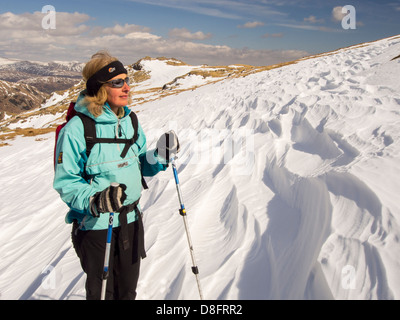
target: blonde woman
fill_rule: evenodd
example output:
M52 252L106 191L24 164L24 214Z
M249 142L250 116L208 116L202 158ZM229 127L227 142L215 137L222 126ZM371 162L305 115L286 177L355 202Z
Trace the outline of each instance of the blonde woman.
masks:
M131 145L124 142L132 139L136 135L130 115L132 111L127 107L130 99L130 91L128 74L122 63L105 52L97 52L83 68L83 77L86 82L86 89L80 95L75 105L75 111L94 120L97 138L105 140L124 139L122 143L95 143L88 155L82 117L74 116L60 132L57 142L54 187L69 208L66 218L66 223L72 223L72 241L86 276L86 298L90 300L100 299L103 274L103 268L109 218L109 213L114 211L114 217L108 278L106 290L106 299L126 300L135 298L141 258L145 258L143 227L139 202L142 188L142 176L153 176L167 168L170 157L179 151L179 144L176 134L172 131L161 136L158 142L156 150L147 151L145 134L139 122L135 143Z

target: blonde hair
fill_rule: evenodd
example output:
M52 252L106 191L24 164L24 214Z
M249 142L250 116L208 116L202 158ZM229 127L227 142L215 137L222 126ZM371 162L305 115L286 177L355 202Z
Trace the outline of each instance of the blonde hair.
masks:
M82 75L85 81L86 81L98 71L106 66L112 62L119 60L112 56L105 50L101 50L96 53L92 56L90 61L86 63L85 67L83 68ZM104 86L102 86L94 97L87 96L83 99L83 103L87 108L90 113L95 117L97 117L101 115L103 111L103 107L106 102L108 97L107 92ZM123 116L119 113L123 112L122 107L119 112L118 116Z

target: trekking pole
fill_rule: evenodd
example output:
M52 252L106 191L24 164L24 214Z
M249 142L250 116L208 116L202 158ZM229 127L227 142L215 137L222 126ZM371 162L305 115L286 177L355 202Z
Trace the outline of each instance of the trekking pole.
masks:
M101 300L105 300L106 289L107 281L109 274L109 265L111 246L112 233L113 225L114 212L110 212L109 217L109 221L107 235L107 240L106 244L105 255L103 271L101 295ZM110 189L111 188L119 187L117 183L111 183Z
M195 259L193 247L187 221L186 211L184 205L181 192L180 187L175 161L176 157L172 157L171 160L172 167L175 179L178 196L180 204L179 214L183 217L183 219L190 251L193 266L192 267L192 271L195 275L199 293L200 297L200 300L203 300L203 298L199 277L199 272Z

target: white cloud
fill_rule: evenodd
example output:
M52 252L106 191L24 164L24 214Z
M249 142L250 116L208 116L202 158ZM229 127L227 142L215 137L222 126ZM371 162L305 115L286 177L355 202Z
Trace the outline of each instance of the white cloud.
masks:
M137 40L157 40L161 39L161 37L150 33L144 32L132 32L127 34L123 37L126 39Z
M251 21L253 22L248 22L243 25L238 25L238 28L254 28L262 26L264 26L264 23L259 21Z
M206 44L199 42L212 36L201 31L191 32L185 28L172 29L168 38L164 38L151 32L149 28L130 24L121 25L117 24L107 28L90 25L93 19L88 14L57 12L56 19L56 30L46 30L42 28L42 19L46 15L40 12L19 14L7 13L0 14L0 56L12 58L43 61L62 60L70 60L87 61L96 51L105 49L125 63L130 64L145 56L157 57L161 56L174 57L182 60L190 64L199 64L220 65L237 63L259 65L267 65L299 58L307 54L303 51L281 51L232 48L228 46Z
M191 33L188 29L184 28L175 28L171 30L170 29L169 35L171 38L175 38L187 40L204 40L212 37L212 36L211 32L206 34L201 31L198 31L194 33Z
M126 34L134 32L150 32L151 30L150 28L132 24L127 24L127 23L123 26L116 24L116 25L112 27L105 28L101 31L105 34Z
M338 7L334 7L332 11L332 19L335 21L341 21L345 15L347 14L342 12L342 7L340 6L336 6Z
M27 45L30 43L51 43L61 41L59 39L74 36L79 36L88 31L90 27L82 23L89 21L90 17L88 15L79 13L68 13L60 12L55 15L56 29L51 29L45 30L42 26L42 20L47 16L41 12L27 13L17 15L10 12L5 13L0 15L0 44L3 46L7 41L11 47L14 44Z

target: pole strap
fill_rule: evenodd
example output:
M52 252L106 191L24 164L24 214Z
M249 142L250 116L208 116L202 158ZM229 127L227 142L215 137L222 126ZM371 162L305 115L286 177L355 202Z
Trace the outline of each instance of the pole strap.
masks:
M146 256L144 240L144 229L143 224L142 215L137 205L138 205L140 199L139 199L133 203L123 207L122 208L119 213L119 220L121 228L120 238L119 240L121 241L123 250L128 250L130 246L128 227L127 218L127 214L132 211L135 210L138 217L139 229L139 246L138 251L139 249L139 255L143 258L147 257Z

